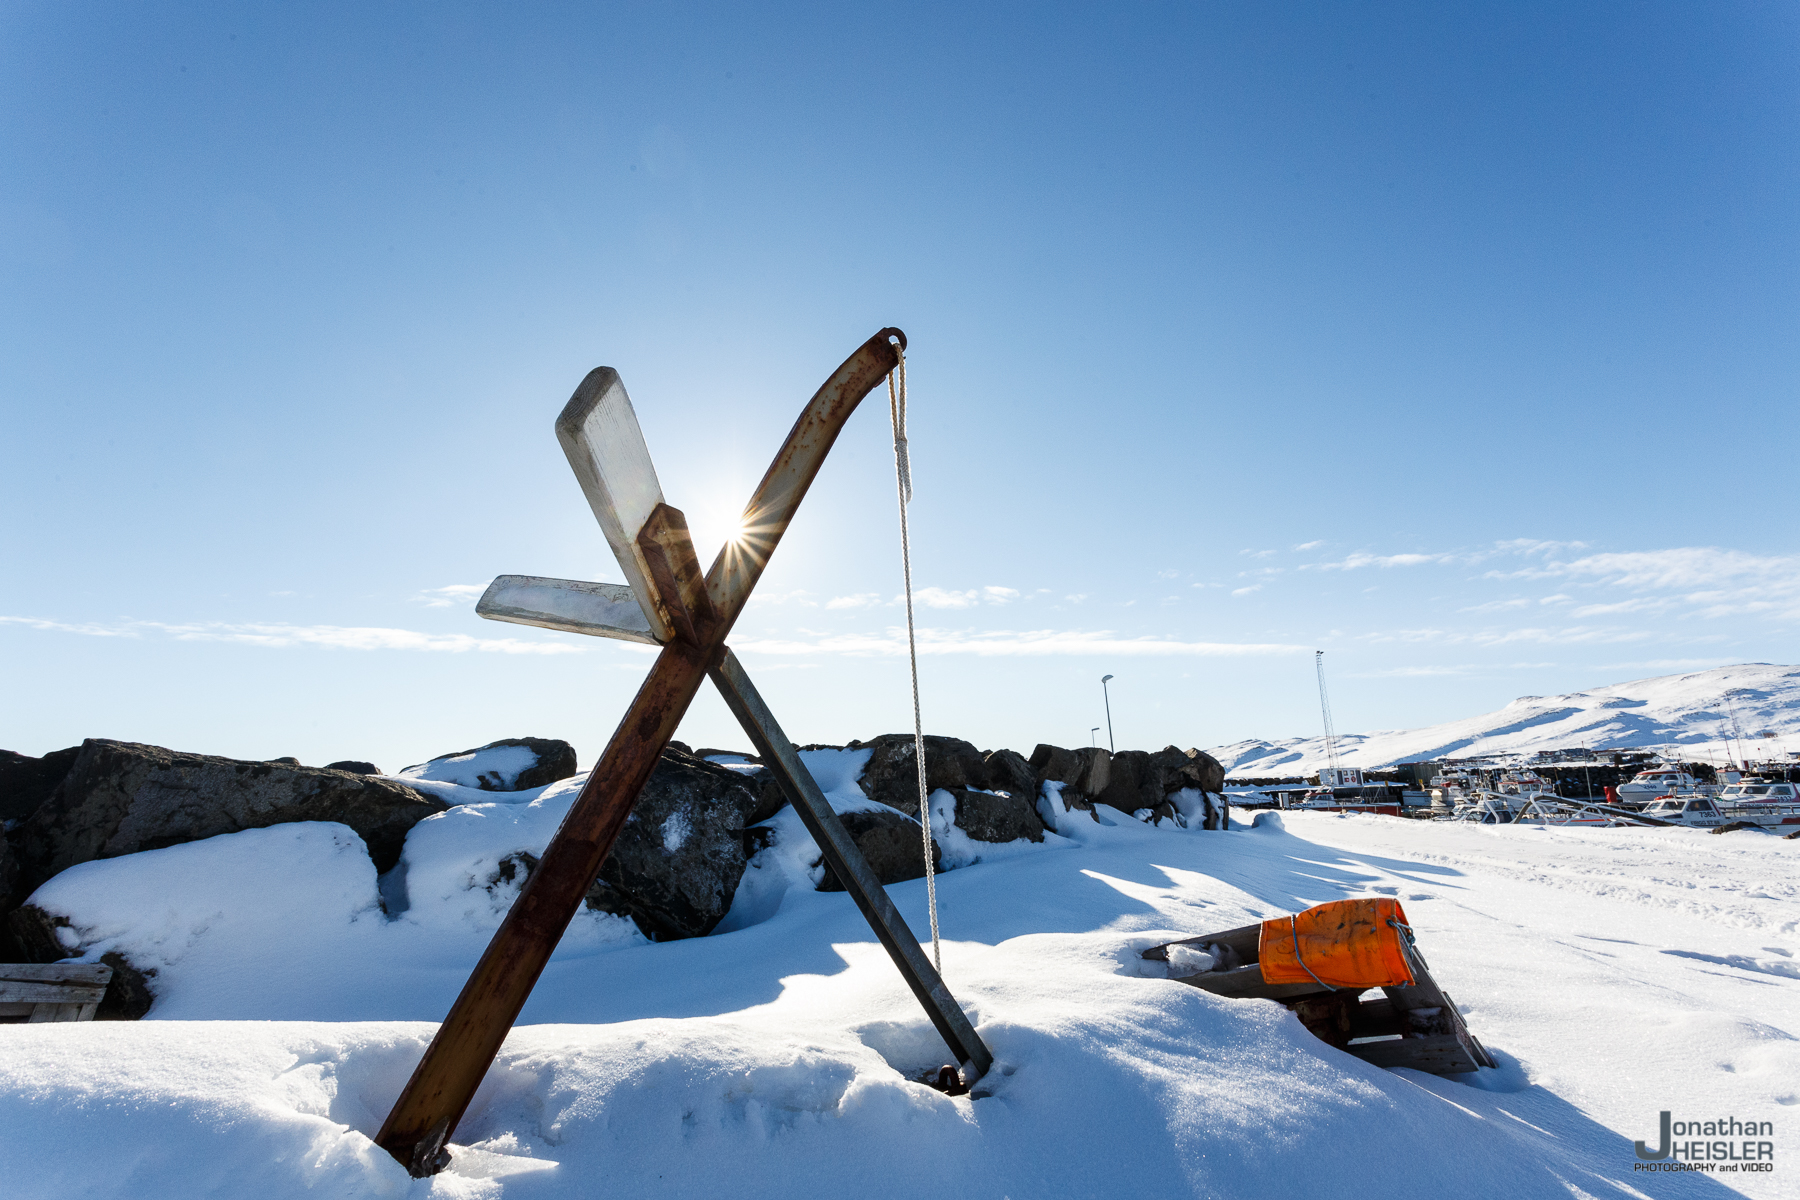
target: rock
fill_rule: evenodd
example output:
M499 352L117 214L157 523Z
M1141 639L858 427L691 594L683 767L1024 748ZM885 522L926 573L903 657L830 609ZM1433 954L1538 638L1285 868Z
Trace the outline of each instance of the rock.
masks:
M298 766L302 765L296 757L290 756L280 757L265 761L275 764L294 766Z
M1040 784L1047 780L1064 783L1068 787L1075 787L1079 784L1085 764L1079 752L1045 744L1038 744L1029 761L1036 783Z
M746 865L744 830L759 798L742 774L671 748L665 752L633 809L586 899L591 908L632 918L647 937L658 941L704 936L727 914Z
M862 790L872 799L916 818L919 808L914 739L911 734L889 734L862 744L873 751L860 779ZM986 770L982 754L971 743L950 737L927 735L925 739L927 790L981 787L986 784Z
M77 746L34 758L9 751L0 751L0 824L25 819L47 800L71 768L81 749Z
M1024 757L1015 751L1003 749L990 752L984 760L985 781L982 786L984 790L1006 792L1033 805L1039 790L1036 774Z
M1029 793L1022 795L958 787L951 792L957 799L955 822L971 839L987 842L1009 842L1023 838L1035 842L1044 841L1044 827Z
M68 917L51 913L34 905L25 904L8 915L7 924L24 961L35 963L54 963L70 956L75 951L63 944L56 931L70 925Z
M349 773L367 775L379 775L384 774L373 763L359 760L343 760L327 764L324 769L345 771Z
M397 864L407 831L422 818L444 810L446 805L391 780L351 776L340 772L177 752L160 747L90 738L52 797L15 831L24 887L32 889L59 872L78 863L199 840L225 833L298 821L341 822L361 836L379 873Z
M1183 750L1171 745L1149 756L1149 774L1152 781L1164 795L1187 787L1214 793L1222 793L1224 786L1224 771L1222 765L1210 755L1196 749Z
M572 746L560 739L506 738L474 749L439 756L425 763L406 767L396 774L398 778L443 782L490 791L520 791L543 787L578 773L576 755ZM685 753L685 746L671 741L670 746Z
M1128 813L1160 804L1164 796L1149 777L1149 753L1129 750L1115 753L1110 756L1108 781L1103 788L1089 793L1095 800Z
M22 871L7 839L0 837L0 912L10 911L15 905L18 899L22 899L21 891ZM0 943L0 952L4 952L5 946Z
M703 759L726 758L754 764L761 764L761 759L756 755L746 752L706 747L692 751L693 755Z
M840 818L879 881L886 885L922 877L925 873L921 829L917 821L886 810L867 810L841 813ZM817 891L841 891L846 890L827 865ZM941 853L934 839L932 847L934 869L941 869Z
M1076 790L1086 797L1095 798L1104 792L1110 781L1111 753L1104 748L1090 747L1075 751L1082 761L1082 770L1074 785Z
M756 806L746 821L746 825L753 825L768 820L789 803L788 797L773 773L765 767L747 777L746 782L754 789L757 799Z
M151 981L157 973L154 968L140 970L116 951L109 951L101 955L101 961L113 968L114 974L95 1013L95 1020L139 1020L149 1013L155 999Z

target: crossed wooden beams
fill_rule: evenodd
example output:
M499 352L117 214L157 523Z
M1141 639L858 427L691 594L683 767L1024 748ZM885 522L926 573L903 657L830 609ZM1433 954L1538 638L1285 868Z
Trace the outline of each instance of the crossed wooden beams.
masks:
M661 645L660 653L604 752L377 1135L377 1142L418 1177L434 1174L450 1161L446 1145L564 931L581 904L650 775L706 676L711 678L814 838L827 865L846 887L959 1063L965 1087L990 1069L992 1058L727 645L726 638L843 425L864 397L894 368L907 341L900 330L888 327L867 341L838 368L808 403L745 509L740 538L728 543L703 576L682 513L666 504L631 404L616 371L602 366L588 374L556 422L557 435L630 586L516 576L497 577L476 608L483 617Z

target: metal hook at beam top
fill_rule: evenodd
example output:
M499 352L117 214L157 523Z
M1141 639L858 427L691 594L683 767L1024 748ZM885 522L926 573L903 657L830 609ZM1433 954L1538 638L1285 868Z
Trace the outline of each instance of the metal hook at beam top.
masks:
M852 354L814 395L797 420L744 511L741 537L723 547L707 575L707 592L722 622L721 636L730 629L841 430L864 397L898 364L900 351L908 345L904 332L891 326L878 332Z

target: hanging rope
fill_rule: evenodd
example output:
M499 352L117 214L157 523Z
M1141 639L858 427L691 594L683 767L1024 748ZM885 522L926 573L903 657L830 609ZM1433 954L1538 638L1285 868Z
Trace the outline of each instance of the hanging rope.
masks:
M906 426L906 408L907 400L904 349L895 344L897 366L888 376L899 501L900 528L915 736L914 741L920 816L934 967L941 973L941 957L933 856L932 824L926 785L926 765L918 678L915 625L910 563L910 548L907 510L913 494Z

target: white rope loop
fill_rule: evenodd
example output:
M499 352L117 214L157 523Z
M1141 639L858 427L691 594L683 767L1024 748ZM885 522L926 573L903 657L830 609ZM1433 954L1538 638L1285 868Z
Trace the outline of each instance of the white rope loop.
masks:
M899 502L900 528L915 736L914 743L921 829L934 967L941 974L941 954L933 856L932 822L927 793L925 748L923 740L910 557L910 547L907 508L913 496L909 450L906 432L906 374L903 348L895 343L896 367L888 376Z

